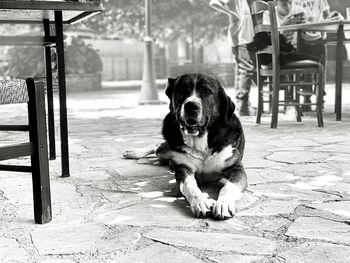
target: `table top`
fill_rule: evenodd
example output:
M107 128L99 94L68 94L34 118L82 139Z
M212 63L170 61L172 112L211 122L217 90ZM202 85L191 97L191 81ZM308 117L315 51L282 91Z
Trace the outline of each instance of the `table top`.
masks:
M295 31L299 30L308 31L317 31L331 33L336 33L340 24L344 26L344 31L350 31L350 20L344 20L330 21L324 20L326 21L309 23L296 24L284 26L280 26L277 28L281 31Z
M70 24L77 22L87 17L100 12L104 10L101 1L88 2L66 1L18 1L14 1L0 0L0 23L42 23L43 19L49 19L50 21L54 21L54 11L62 11L63 23Z

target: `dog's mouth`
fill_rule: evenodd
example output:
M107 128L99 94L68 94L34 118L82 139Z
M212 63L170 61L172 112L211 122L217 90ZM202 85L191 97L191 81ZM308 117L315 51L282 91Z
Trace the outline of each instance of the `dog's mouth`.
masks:
M197 136L199 135L201 131L203 131L205 126L206 126L207 121L204 122L204 124L199 123L196 119L189 118L181 122L180 127L181 125L181 128L186 135Z

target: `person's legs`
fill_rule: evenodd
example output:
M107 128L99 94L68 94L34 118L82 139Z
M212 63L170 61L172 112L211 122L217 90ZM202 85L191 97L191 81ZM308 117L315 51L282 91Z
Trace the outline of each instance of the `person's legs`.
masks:
M235 85L236 99L238 111L239 115L244 116L250 116L249 98L249 94L252 82L255 75L255 54L247 50L247 45L242 45L231 48L236 62L235 81Z
M321 44L319 44L311 45L304 41L302 41L300 49L300 53L308 54L313 56L318 57L322 65L325 67L326 59L326 49L325 45ZM309 105L303 105L302 107L302 111L309 111L311 110L311 106ZM307 95L308 96L304 96L304 103L310 103L311 101L311 96ZM312 86L305 86L304 90L308 92L312 92ZM311 81L311 79L304 79L304 81Z

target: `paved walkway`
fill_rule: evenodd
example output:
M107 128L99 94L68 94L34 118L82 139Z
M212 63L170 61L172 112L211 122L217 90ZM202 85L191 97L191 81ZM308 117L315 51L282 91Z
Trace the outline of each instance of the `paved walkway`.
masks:
M146 106L137 106L138 92L109 90L98 93L72 94L68 96L71 161L71 178L60 178L60 160L50 161L53 214L53 221L45 225L34 225L33 218L30 174L0 172L0 262L38 262L42 263L155 262L318 262L350 262L350 85L344 89L343 122L336 122L333 112L334 87L327 87L325 129L317 128L317 121L314 115L304 117L302 123L296 123L293 116L281 114L278 129L269 129L269 118L264 116L262 125L255 125L255 117L241 117L247 142L244 160L249 182L249 190L238 204L238 212L234 218L223 221L193 218L185 201L177 192L173 175L164 167L139 163L120 158L125 149L150 145L161 142L160 128L162 119L167 112L168 105ZM25 120L25 116L19 113L19 105L0 108L1 120L15 118ZM1 141L16 141L21 135L13 133L2 133ZM208 194L215 195L216 189L206 188ZM228 93L233 95L233 90L229 88ZM167 100L162 93L161 100Z

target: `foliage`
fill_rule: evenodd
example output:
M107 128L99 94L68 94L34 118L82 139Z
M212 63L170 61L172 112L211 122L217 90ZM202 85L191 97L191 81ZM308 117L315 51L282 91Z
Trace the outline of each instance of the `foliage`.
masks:
M100 73L102 70L102 61L98 53L91 47L87 45L79 38L73 37L70 44L66 45L65 52L65 56L66 72L71 74L80 73Z
M40 76L44 75L44 56L42 48L34 47L26 47L16 46L9 49L6 55L8 58L7 75L14 78L21 77L29 77Z
M153 36L158 42L165 43L173 40L180 36L190 37L193 35L195 42L200 43L210 42L218 35L223 35L226 30L228 22L226 16L218 13L208 6L209 0L178 0L174 1L152 0L152 28ZM98 35L127 38L142 39L144 35L145 12L144 5L145 0L104 0L105 11L101 14L93 17L77 25L81 29L91 30Z
M6 55L8 59L7 74L11 77L28 77L41 76L45 75L44 53L42 48L36 47L27 47L17 46L8 50ZM65 58L66 74L84 73L98 73L102 71L102 62L100 57L96 51L89 46L88 46L81 40L77 38L72 38L70 42L65 45ZM55 55L53 51L53 69L56 70Z

